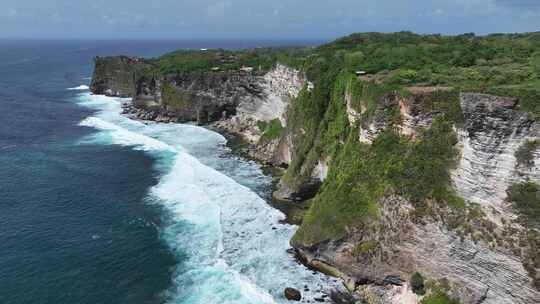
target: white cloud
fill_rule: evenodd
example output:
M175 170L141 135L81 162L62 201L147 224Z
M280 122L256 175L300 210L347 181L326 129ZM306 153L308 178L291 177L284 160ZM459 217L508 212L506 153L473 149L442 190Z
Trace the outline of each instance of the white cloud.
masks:
M375 1L361 0L335 0L331 1L295 0L274 0L268 1L246 0L161 0L157 1L137 0L94 0L82 5L84 1L62 0L39 1L31 0L0 0L4 8L0 13L0 33L8 27L13 35L60 37L67 35L64 27L58 24L69 24L70 29L90 37L176 37L182 36L213 37L270 37L274 38L321 37L327 38L360 31L392 31L409 30L422 33L430 32L449 33L475 32L479 33L532 31L540 29L540 0L379 0ZM192 31L179 31L188 28Z

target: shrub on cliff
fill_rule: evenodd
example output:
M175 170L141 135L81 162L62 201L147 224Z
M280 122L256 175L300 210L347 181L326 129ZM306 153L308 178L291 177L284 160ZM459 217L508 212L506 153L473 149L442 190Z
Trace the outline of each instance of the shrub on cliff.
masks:
M320 159L330 159L329 173L292 243L308 245L330 239L338 239L353 229L364 229L378 219L377 203L388 193L396 193L411 201L417 210L429 212L431 203L461 208L466 204L451 187L449 171L456 159L456 135L452 127L462 121L459 93L463 91L476 91L521 97L521 108L540 118L540 78L535 74L529 58L540 46L539 34L499 35L480 37L470 34L456 36L424 35L403 32L391 34L370 33L354 34L314 49L303 57L300 66L316 87L311 91L305 90L291 103L286 131L292 136L295 148L293 159L282 181L294 188L310 177L313 168ZM454 89L426 95L420 107L427 112L441 113L424 133L414 140L400 136L391 127L399 113L395 107L385 107L387 130L378 136L370 147L358 141L359 125L367 126L373 121L384 96L390 94L404 94L410 84L447 86ZM353 127L348 125L348 104L359 114ZM368 75L360 78L346 73L358 69L367 71Z
M414 272L411 277L410 282L412 291L416 294L420 295L424 295L425 293L424 279L422 275L418 272Z
M513 204L513 205L518 211L522 217L523 222L524 221L532 224L536 224L540 218L540 185L532 182L524 182L526 183L516 184L512 185L507 191L507 200Z
M533 164L534 157L533 153L539 148L540 148L540 140L533 140L531 141L527 141L521 145L515 153L515 156L518 163L524 165L528 166L532 164Z
M311 245L329 239L335 240L344 236L345 232L353 227L361 227L365 224L377 219L377 203L389 192L396 192L411 200L417 208L422 208L427 198L454 207L462 207L464 203L451 189L449 170L455 159L456 153L455 147L456 137L451 121L444 115L434 120L430 129L426 130L418 141L412 142L391 129L385 131L378 136L370 146L358 142L358 129L351 129L344 145L337 148L328 176L315 199L300 228L293 239L293 243Z
M274 119L268 122L264 121L259 121L258 120L257 125L259 129L263 134L260 140L262 141L266 141L274 139L279 137L281 134L283 130L283 126L281 125L281 121L278 119Z
M419 303L422 304L459 304L459 301L450 298L444 293L440 292L436 292L436 293L431 294L422 299L423 300Z

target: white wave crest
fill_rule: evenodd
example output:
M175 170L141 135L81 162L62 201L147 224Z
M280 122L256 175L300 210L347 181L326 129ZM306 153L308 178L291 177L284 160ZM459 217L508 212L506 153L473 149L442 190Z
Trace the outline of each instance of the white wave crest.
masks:
M285 215L270 206L251 189L239 183L250 186L271 181L263 176L258 166L238 159L222 157L225 140L221 135L200 127L174 124L143 124L120 115L121 107L119 99L83 93L79 95L79 103L99 111L94 116L84 119L79 125L96 128L100 131L85 142L128 146L148 152L159 159L165 158L169 160L166 166L161 167L162 175L157 185L150 189L149 201L161 204L172 220L163 230L162 237L174 251L181 253L181 262L173 278L174 286L170 289L172 303L239 303L288 303L283 296L283 289L290 286L301 290L305 284L311 290L304 293L304 299L313 302L314 297L320 297L320 286L328 286L333 283L322 275L313 273L298 263L285 251L297 227L280 223Z
M90 89L88 85L82 85L75 87L66 89L69 90L80 90L80 91L84 90L88 90Z
M107 131L112 138L112 143L125 146L134 146L136 149L146 151L175 151L175 149L167 144L153 138L130 131L126 129L96 117L89 117L81 121L79 125L83 126L92 127L100 130Z

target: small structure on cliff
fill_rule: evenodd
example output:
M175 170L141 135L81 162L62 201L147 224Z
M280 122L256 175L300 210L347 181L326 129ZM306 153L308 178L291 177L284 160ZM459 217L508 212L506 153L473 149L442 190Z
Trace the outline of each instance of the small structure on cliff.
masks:
M243 66L240 69L241 72L251 73L254 69L253 67Z

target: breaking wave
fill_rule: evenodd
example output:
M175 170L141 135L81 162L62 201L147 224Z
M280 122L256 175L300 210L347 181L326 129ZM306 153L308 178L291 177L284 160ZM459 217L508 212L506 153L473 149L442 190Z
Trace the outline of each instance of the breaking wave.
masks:
M251 189L260 185L270 185L270 180L262 174L258 165L232 157L224 157L223 152L227 150L223 136L209 130L191 125L143 123L121 116L121 99L80 93L77 98L80 104L96 110L96 114L83 120L80 125L94 128L99 131L82 140L81 144L110 144L126 146L147 152L154 157L161 174L158 184L148 191L148 203L161 205L167 215L161 237L178 257L179 263L176 268L172 284L167 297L171 303L284 303L283 290L286 286L301 289L307 284L309 291L304 293L305 302L321 295L322 286L338 285L321 274L316 274L302 266L286 251L289 247L289 240L296 230L295 226L280 223L284 218L283 214L270 206Z
M69 90L78 90L82 91L85 90L89 90L89 86L85 85L81 85L76 87L66 89Z

